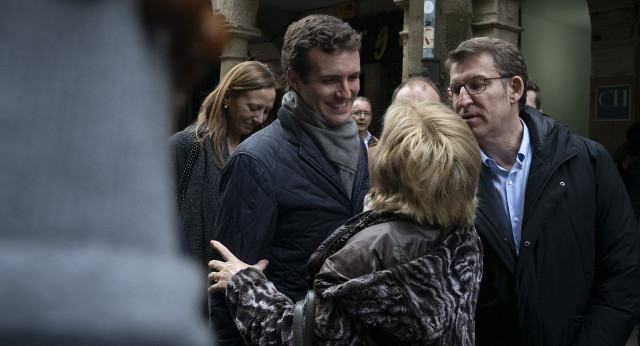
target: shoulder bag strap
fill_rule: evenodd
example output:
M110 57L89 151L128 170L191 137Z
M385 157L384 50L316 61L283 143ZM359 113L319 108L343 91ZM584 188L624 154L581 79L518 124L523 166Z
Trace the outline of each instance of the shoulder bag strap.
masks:
M311 346L314 338L314 333L313 329L315 317L315 291L312 289L308 291L305 299L296 302L294 310L294 346Z
M177 200L178 212L180 216L182 216L181 212L182 208L182 204L185 197L189 179L195 163L199 153L197 140L193 134L191 134L191 148L184 171L180 178L178 186Z

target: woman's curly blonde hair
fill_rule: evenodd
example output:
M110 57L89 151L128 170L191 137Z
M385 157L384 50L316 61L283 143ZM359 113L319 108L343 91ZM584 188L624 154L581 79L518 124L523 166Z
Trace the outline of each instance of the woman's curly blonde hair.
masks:
M473 224L477 203L476 194L481 162L480 150L472 133L466 124L458 115L445 105L435 102L401 99L394 102L388 109L384 116L383 129L379 144L369 150L369 168L372 187L367 197L368 207L375 210L396 213L407 217L420 224L428 224L448 228L469 226Z

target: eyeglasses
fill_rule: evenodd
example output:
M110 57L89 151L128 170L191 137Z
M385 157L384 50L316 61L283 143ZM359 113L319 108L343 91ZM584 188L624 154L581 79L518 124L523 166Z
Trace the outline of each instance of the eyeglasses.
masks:
M372 113L368 111L358 110L360 111L355 111L351 113L352 115L359 116L363 115L363 114L367 116L371 116L372 114Z
M458 100L460 97L460 92L462 87L464 87L469 95L476 95L481 93L486 90L487 81L497 79L509 78L507 77L493 77L491 78L477 77L469 80L462 84L457 84L451 85L447 90L447 95L450 100Z

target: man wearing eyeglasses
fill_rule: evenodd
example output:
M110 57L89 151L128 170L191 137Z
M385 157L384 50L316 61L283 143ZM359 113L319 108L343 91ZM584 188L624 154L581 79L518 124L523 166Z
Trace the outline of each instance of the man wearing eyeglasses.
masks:
M358 129L358 133L367 148L374 146L378 143L378 139L369 132L368 129L372 119L371 103L369 99L363 96L358 96L354 101L351 110L351 115L357 125Z
M449 54L446 66L450 73L450 84L447 93L455 111L463 118L475 136L482 150L483 166L478 191L479 202L475 224L484 245L484 270L476 311L476 336L478 345L625 345L640 311L640 235L627 194L610 156L600 144L571 133L566 126L530 107L524 108L528 75L522 53L513 45L497 38L474 38L463 42Z

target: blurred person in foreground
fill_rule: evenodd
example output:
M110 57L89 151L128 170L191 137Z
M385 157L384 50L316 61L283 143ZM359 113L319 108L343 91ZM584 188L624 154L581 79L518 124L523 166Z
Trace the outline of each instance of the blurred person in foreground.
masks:
M374 146L378 143L378 139L369 132L368 129L371 123L372 117L372 108L371 103L369 99L363 96L358 96L353 103L351 110L351 115L356 123L358 127L358 134L363 141L367 148Z
M217 60L224 36L223 20L214 16L209 1L33 1L9 0L2 3L0 26L6 34L1 36L0 87L3 97L0 107L0 156L3 162L0 192L0 345L211 345L211 337L195 309L205 281L182 253L178 241L172 195L170 160L165 146L176 95L186 93Z
M306 268L317 297L315 316L305 315L313 319L315 343L337 345L474 345L474 312L482 271L481 242L473 227L478 176L481 163L480 151L471 132L461 119L444 104L404 99L392 104L387 111L380 143L369 150L372 187L367 196L368 210L351 219L327 238L312 256ZM269 263L264 259L252 267L240 261L219 242L212 241L212 245L227 262L213 261L208 265L213 269L208 278L214 282L210 290L225 293L232 315L246 343L292 345L293 336L294 302L275 287L262 272Z
M623 345L629 336L640 309L640 233L624 186L610 156L602 145L570 132L566 126L530 107L525 107L528 74L523 56L513 44L494 38L479 37L465 41L449 54L446 66L450 73L450 85L447 92L454 109L467 124L476 138L482 151L483 163L479 186L479 203L475 224L484 248L484 270L476 314L476 339L479 345Z
M311 254L337 227L363 210L364 197L369 188L366 148L358 135L357 126L350 114L352 104L360 89L360 57L361 35L348 24L335 17L324 15L311 15L291 24L285 33L282 51L282 67L291 89L283 98L276 121L243 141L229 158L222 172L220 191L220 206L213 238L222 242L244 262L253 263L266 257L272 264L265 273L281 292L296 301L304 296L308 289L305 266ZM219 342L224 345L239 345L244 344L231 317L223 294L217 293L211 297L210 320L219 333Z

